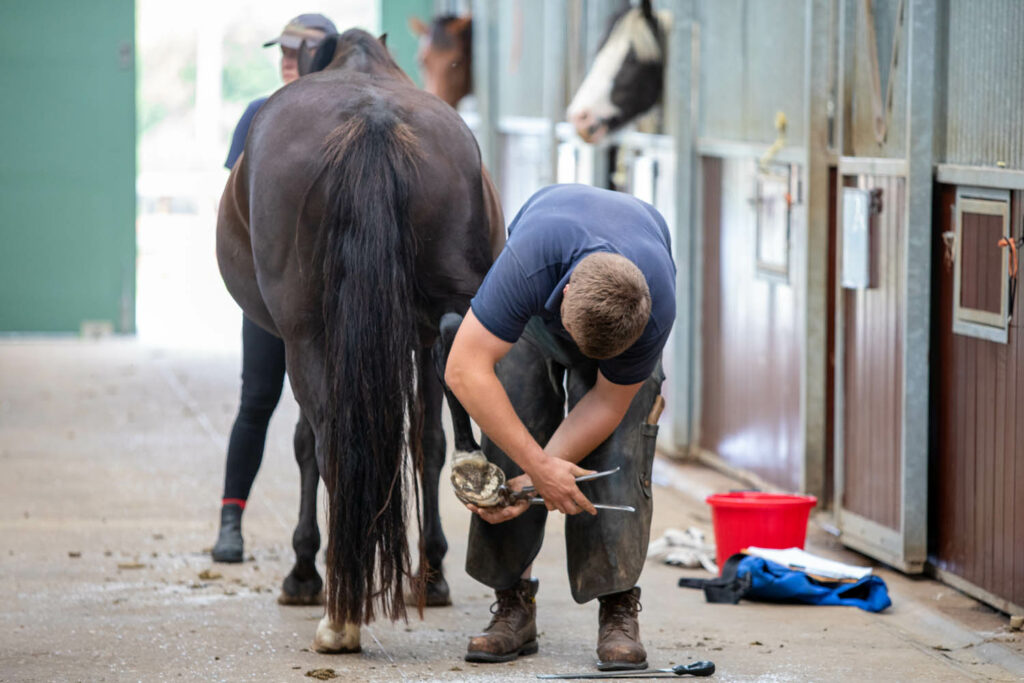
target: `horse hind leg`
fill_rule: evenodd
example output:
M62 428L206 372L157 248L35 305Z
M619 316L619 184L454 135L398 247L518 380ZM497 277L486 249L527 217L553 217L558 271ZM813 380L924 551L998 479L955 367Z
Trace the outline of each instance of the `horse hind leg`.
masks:
M419 359L419 385L424 407L423 414L422 447L424 461L422 479L423 513L423 535L421 543L426 559L425 575L423 584L425 605L429 607L451 605L450 589L444 576L442 562L449 548L441 525L439 506L439 487L440 473L444 464L446 445L441 416L442 400L442 385L434 370L430 352L423 351ZM411 595L413 602L418 602L418 594ZM420 586L419 581L414 581L414 586Z
M434 348L434 359L437 377L442 384L452 420L456 454L456 460L460 455L480 452L480 447L475 439L468 414L444 382L445 367L456 334L464 317L454 312L450 312L441 317L439 338Z
M315 566L315 557L320 547L321 542L316 515L317 488L319 483L319 472L315 456L315 439L311 426L303 413L296 425L294 440L295 456L300 470L301 498L298 523L293 535L293 546L297 561L284 581L278 603L285 605L323 605L323 582Z

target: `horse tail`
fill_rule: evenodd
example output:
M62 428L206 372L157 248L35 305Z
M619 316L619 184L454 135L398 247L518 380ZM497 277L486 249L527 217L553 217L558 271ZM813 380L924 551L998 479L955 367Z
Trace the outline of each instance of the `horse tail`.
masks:
M369 623L377 606L392 621L406 616L401 579L410 574L405 505L412 485L418 498L417 475L423 470L420 443L422 412L416 385L417 354L421 353L416 319L415 238L409 216L409 190L419 152L413 131L391 111L377 109L355 114L331 133L325 144L326 207L318 244L323 257L325 373L327 395L325 419L325 481L329 488L326 606L334 622ZM410 476L405 455L408 447L415 472Z

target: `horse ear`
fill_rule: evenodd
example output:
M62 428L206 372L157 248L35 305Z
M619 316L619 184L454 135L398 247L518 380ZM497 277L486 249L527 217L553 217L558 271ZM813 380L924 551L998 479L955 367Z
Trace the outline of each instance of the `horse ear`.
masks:
M304 38L298 50L298 54L297 58L299 75L302 76L312 72L310 68L314 59L315 49L310 47Z
M382 33L378 39L381 44L382 45L386 47L387 45L386 41L387 37L387 33Z
M445 28L446 32L453 37L457 37L470 27L472 19L470 15L465 15L457 18L448 23Z
M408 25L413 34L418 37L422 37L428 35L429 31L429 27L421 20L417 17L413 16L408 19Z
M641 0L641 10L643 15L648 18L654 18L654 15L652 7L651 0Z
M308 48L304 40L299 50L298 65L300 76L323 70L334 58L337 46L338 34L334 33L327 36L319 42L316 48Z

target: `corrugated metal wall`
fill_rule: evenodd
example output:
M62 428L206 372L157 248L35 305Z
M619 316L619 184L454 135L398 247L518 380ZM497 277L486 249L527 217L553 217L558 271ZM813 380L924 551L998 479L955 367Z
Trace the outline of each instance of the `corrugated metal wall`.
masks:
M857 2L855 11L854 58L846 67L851 99L851 116L846 133L848 152L860 157L904 158L906 154L907 83L908 11L904 6L904 21L901 28L898 24L900 0L873 0L872 3ZM875 117L876 111L881 111L885 124L885 134L882 140L877 139ZM891 105L886 104L890 78L892 80ZM897 54L895 65L891 67L894 46ZM866 11L866 4L870 4L872 11L870 17ZM875 39L874 43L869 39L873 28Z
M800 144L805 134L804 117L804 58L805 2L798 0L765 2L757 0L719 0L699 3L698 12L701 34L701 109L699 123L699 136L706 138L771 144L776 138L774 119L776 111L784 111L788 120L787 138Z
M731 465L750 471L785 490L799 491L802 453L799 448L799 359L800 349L795 288L787 283L764 279L756 275L754 252L754 211L749 201L756 173L756 162L708 157L702 161L703 188L704 252L700 447L715 453Z
M940 185L936 205L934 265L936 292L934 418L936 426L931 518L933 563L939 568L960 577L990 593L1019 606L1024 605L1024 344L1019 314L1011 322L1007 345L952 333L953 268L944 255L942 232L954 230L950 212L955 200L955 186ZM1016 192L1012 215L1015 237L1022 236L1022 192Z
M905 179L891 176L860 176L855 180L857 188L882 190L882 210L874 219L871 230L872 287L865 289L843 290L844 352L836 371L843 374L843 489L841 504L847 510L893 530L900 529L901 502L901 355L904 315L903 293L905 284L902 260L905 236Z
M948 61L946 147L944 162L994 167L1001 161L1009 168L1024 169L1024 3L1019 0L952 0L950 5Z

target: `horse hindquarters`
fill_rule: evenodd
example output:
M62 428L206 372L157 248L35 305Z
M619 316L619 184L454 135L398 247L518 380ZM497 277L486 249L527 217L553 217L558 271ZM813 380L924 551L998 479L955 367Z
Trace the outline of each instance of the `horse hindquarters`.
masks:
M216 252L219 269L228 291L249 318L271 333L277 334L276 327L260 292L256 277L249 227L249 198L245 180L244 155L231 172L219 205L216 233Z

